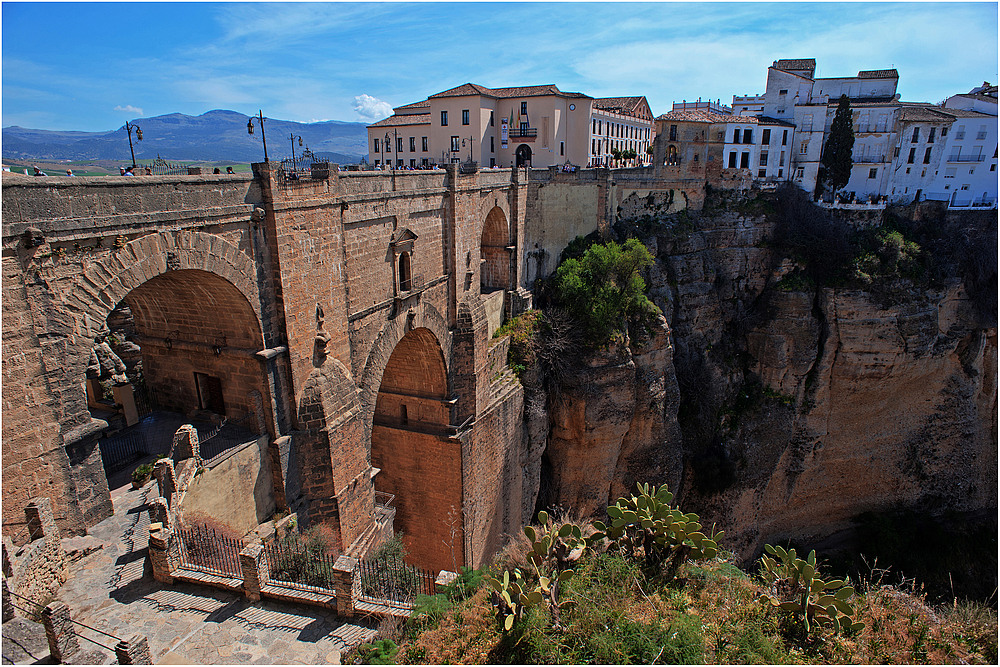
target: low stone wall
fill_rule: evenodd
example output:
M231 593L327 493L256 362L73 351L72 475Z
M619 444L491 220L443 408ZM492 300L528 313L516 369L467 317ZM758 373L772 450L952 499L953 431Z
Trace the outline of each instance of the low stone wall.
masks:
M25 509L27 528L31 541L20 547L15 547L9 536L3 538L3 574L7 578L6 586L15 597L13 604L23 610L29 609L32 604L37 605L39 609L53 599L60 586L66 581L68 573L68 561L61 544L61 536L53 518L50 498L33 498Z

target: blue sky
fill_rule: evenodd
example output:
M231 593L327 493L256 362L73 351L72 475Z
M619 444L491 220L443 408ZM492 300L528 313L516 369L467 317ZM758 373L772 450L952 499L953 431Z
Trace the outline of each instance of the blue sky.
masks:
M554 83L564 90L600 96L646 95L655 115L668 111L673 100L709 98L731 103L732 95L762 92L769 64L777 58L815 57L818 77L853 75L860 69L898 68L903 100L934 102L997 78L997 3L557 3L163 3L2 3L2 125L65 130L111 130L134 118L177 112L195 115L217 108L298 121L335 120L372 122L389 113L389 107L413 102L466 81L493 87Z

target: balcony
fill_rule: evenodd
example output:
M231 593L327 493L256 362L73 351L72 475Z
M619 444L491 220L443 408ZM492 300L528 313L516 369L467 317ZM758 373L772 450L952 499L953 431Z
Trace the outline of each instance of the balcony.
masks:
M509 130L509 138L511 139L534 140L537 136L537 128L513 128Z
M987 132L985 131L981 131L976 133L976 140L985 140L987 136Z
M853 158L853 164L880 164L886 162L886 159L884 155L876 155L874 156L861 156Z
M983 162L985 159L985 155L952 155L947 158L947 162L954 163L962 163Z

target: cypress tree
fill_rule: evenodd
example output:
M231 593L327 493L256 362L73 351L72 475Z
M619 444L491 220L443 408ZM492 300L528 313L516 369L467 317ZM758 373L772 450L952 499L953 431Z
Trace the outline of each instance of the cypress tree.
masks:
M854 135L852 115L849 100L846 95L841 95L830 133L825 145L821 160L823 171L823 179L834 192L844 187L850 179L853 162L852 154L855 139Z

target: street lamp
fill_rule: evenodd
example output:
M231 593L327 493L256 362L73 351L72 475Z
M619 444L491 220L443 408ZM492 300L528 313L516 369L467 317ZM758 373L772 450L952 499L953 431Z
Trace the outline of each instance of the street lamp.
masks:
M386 154L389 149L389 143L390 139L387 131L384 138L383 151L383 166L388 166L386 163Z
M129 140L131 156L132 156L132 166L135 170L136 164L132 139L132 130L135 129L136 131L137 140L141 141L143 138L141 128L135 124L131 124L126 120L125 128L127 131Z
M261 109L259 112L259 124L261 131L264 151L265 163L269 163L266 146L266 137L264 131L264 120ZM254 117L249 117L247 126L248 134L252 135L254 132Z
M301 147L303 144L303 140L301 136L297 136L291 133L289 138L291 142L292 158L292 163L293 171L295 168L295 155L294 150L296 137L298 140L298 145Z

